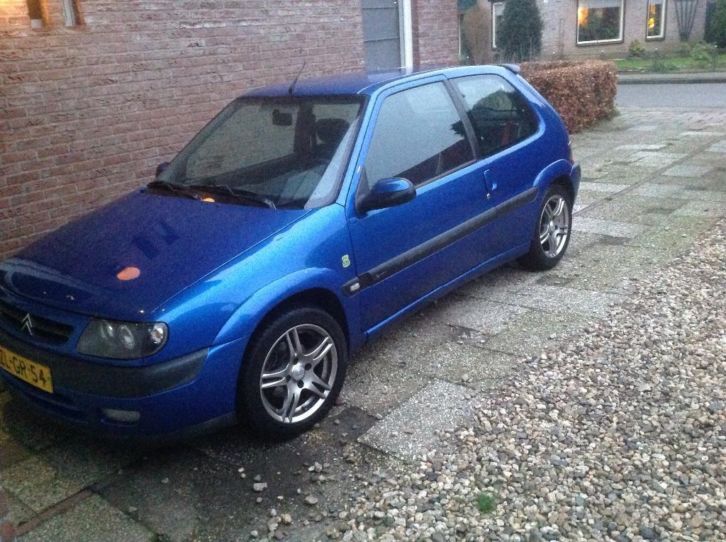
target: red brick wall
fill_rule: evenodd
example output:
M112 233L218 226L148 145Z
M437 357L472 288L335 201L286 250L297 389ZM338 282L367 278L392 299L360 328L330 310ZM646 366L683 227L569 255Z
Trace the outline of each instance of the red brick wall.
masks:
M77 0L83 25L76 28L64 28L60 0L42 0L45 23L43 30L31 30L25 0L0 0L0 257L10 254L40 235L148 181L157 163L167 160L228 101L248 88L292 78L306 58L305 76L363 68L363 53L360 3L355 0L308 0L301 2L273 0ZM415 59L423 63L456 64L458 52L457 6L455 0L412 0Z
M412 0L413 15L414 57L415 61L423 64L444 65L453 65L458 64L459 38L457 1L453 0Z
M303 2L252 0L79 0L83 27L64 29L59 0L44 0L45 29L31 31L25 0L0 0L0 256L10 254L39 235L147 181L157 163L169 159L181 145L230 99L251 87L291 78L307 58L306 75L361 68L363 56L360 5L356 2L341 0L307 0Z

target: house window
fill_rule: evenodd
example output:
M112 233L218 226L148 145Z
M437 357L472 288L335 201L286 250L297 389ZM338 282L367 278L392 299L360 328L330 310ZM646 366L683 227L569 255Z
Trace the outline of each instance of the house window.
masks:
M662 39L665 35L665 16L666 0L648 0L646 30L646 39Z
M623 6L624 0L578 0L577 21L577 44L596 44L613 42L623 42Z
M497 29L500 28L505 6L505 2L497 2L492 4L492 15L491 19L492 23L492 29L491 33L492 37L492 48L497 50Z

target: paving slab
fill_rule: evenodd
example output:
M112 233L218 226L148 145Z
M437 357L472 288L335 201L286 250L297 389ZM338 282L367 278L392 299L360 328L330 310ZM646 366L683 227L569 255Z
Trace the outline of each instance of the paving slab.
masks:
M580 185L580 190L578 193L578 199L582 191L586 192L590 191L606 193L616 193L625 190L631 186L630 184L607 183L583 182Z
M573 230L591 233L620 237L633 238L647 229L641 225L635 224L594 218L590 218L582 214L573 221Z
M726 204L722 202L690 201L673 214L677 216L708 217L719 217L726 216Z
M583 233L578 230L581 219L613 220L628 224L633 224L641 227L640 231L628 229L624 230L613 230L609 237L616 237L618 233L626 233L619 238L630 238L635 237L645 231L642 227L658 225L668 220L670 215L676 210L685 204L684 199L655 197L647 197L629 192L626 197L618 198L603 202L584 211L576 216L573 222L575 231L573 238ZM607 225L603 230L599 224L595 224L603 232L607 231ZM586 222L585 227L592 230L591 225ZM652 185L656 186L668 186L666 185Z
M94 495L86 499L70 510L54 517L20 538L18 542L115 542L119 541L128 542L153 542L157 540L156 535L140 524L109 504L99 496Z
M441 381L434 381L421 392L407 401L385 418L376 424L360 438L361 442L384 452L392 454L408 460L414 460L431 450L446 451L452 444L442 437L441 432L452 431L465 424L473 415L473 392L465 387Z
M32 451L39 451L70 438L68 431L59 425L27 411L22 402L11 400L11 394L3 393L0 402L0 430L18 444Z
M711 167L686 164L679 164L668 169L661 174L667 176L690 177L699 177L708 174L712 169Z
M451 296L439 305L438 310L431 312L432 317L443 323L475 330L487 335L495 334L503 329L507 322L517 315L527 311L527 309L507 304L494 302L467 296ZM489 299L506 299L512 291L496 287L488 290Z
M640 167L657 168L662 168L674 163L686 157L688 155L684 153L677 153L653 151L638 151L633 156L637 161L633 164Z
M487 390L492 389L504 379L509 376L522 361L522 357L495 351L484 348L486 340L476 346L463 341L457 343L445 343L436 348L432 355L432 362L427 371L435 378L479 390Z
M85 488L103 479L123 466L133 461L136 455L134 452L112 450L109 445L92 443L85 440L67 441L53 446L0 472L5 489L16 496L27 506L37 513L64 500Z
M698 200L710 202L726 202L726 192L707 190L695 190L691 189L687 186L645 183L634 189L632 193L642 196L658 198L665 198L691 200Z
M647 248L658 254L659 259L672 259L685 252L692 244L694 238L707 229L714 223L716 217L708 214L696 214L692 215L678 214L670 219L667 226L652 229L636 239L630 240L629 244Z
M722 140L716 143L715 143L706 149L707 152L723 154L726 153L726 140Z
M511 264L494 270L486 274L479 278L468 283L461 288L457 290L457 293L483 299L487 299L491 291L495 289L514 292L525 288L537 280L537 274Z
M624 297L611 293L606 293L563 286L539 284L527 292L509 294L505 301L514 305L549 312L572 312L587 315L603 315L611 305L622 301ZM506 329L506 324L500 330Z
M545 347L560 336L565 336L575 332L586 324L592 317L582 315L571 312L552 312L530 311L517 318L504 330L489 340L484 348L509 354L519 357L538 355Z
M6 498L9 510L9 519L16 525L24 523L36 517L36 513L9 492L5 492L5 498Z

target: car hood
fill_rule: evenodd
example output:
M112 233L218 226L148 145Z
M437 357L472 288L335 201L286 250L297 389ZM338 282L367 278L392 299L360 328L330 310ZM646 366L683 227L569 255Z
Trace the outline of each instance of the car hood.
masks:
M142 190L124 197L49 234L0 265L0 284L19 295L65 310L123 320L142 320L167 300L257 244L299 219L310 211L298 210L276 210L254 206L203 202L192 199L163 195Z

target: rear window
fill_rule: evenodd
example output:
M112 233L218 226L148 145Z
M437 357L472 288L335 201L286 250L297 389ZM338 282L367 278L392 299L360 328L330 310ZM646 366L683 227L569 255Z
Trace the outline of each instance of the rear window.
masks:
M453 83L460 93L467 109L467 113L475 131L481 154L486 156L508 147L534 134L537 129L536 116L522 95L509 83L501 77L494 75L482 75L454 79Z

